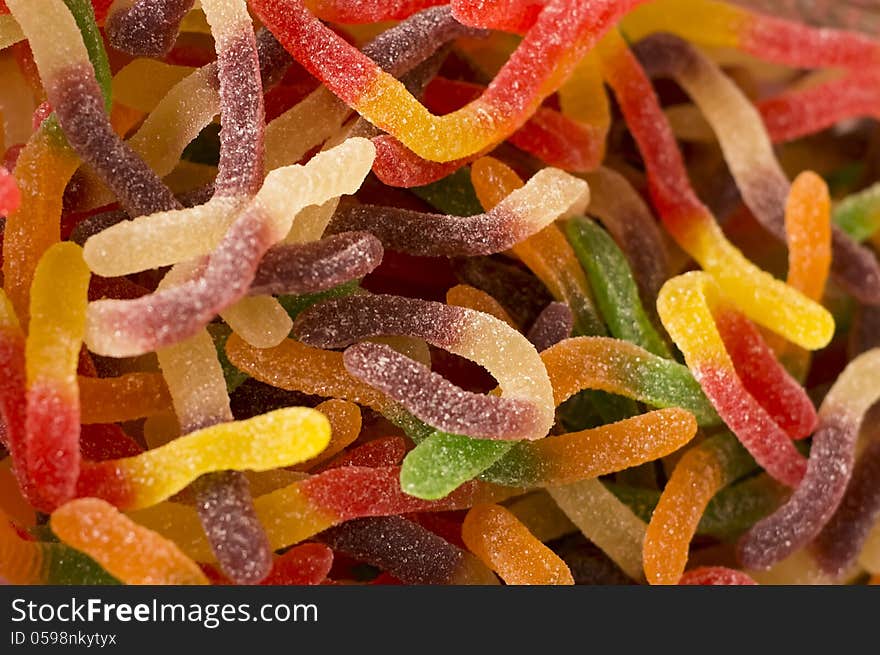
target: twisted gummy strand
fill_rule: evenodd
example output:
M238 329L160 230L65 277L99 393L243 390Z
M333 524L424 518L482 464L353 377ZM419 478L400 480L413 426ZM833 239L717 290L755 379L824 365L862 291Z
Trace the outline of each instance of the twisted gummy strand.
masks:
M568 566L556 554L534 536L512 513L498 505L477 505L469 511L462 526L462 537L469 550L496 572L508 585L527 584L554 585L575 583Z
M528 438L539 439L548 433L553 421L552 389L543 364L534 349L522 335L497 319L474 311L426 301L379 295L375 296L355 296L325 301L301 313L294 323L293 334L309 345L324 347L342 347L368 337L388 335L404 335L420 338L435 346L472 360L486 368L499 382L504 399L517 400L532 408L533 416ZM495 344L504 344L502 349Z
M318 538L333 549L386 571L405 584L493 585L498 584L496 577L479 559L416 523L401 516L355 518L321 533Z
M764 569L783 559L816 537L832 517L840 504L851 476L855 457L855 446L861 424L866 412L880 397L880 388L875 383L880 370L880 349L875 348L851 360L829 391L819 409L819 424L813 436L806 472L803 479L787 502L770 516L758 522L738 542L738 555L742 563L749 568Z
M650 76L672 76L692 98L714 129L729 167L746 204L758 220L777 240L785 242L787 237L784 220L786 200L789 195L790 185L775 156L770 139L755 108L730 79L723 74L720 68L688 43L673 35L654 35L639 42L632 50ZM855 242L838 227L832 227L832 269L837 279L847 291L863 302L880 302L880 267L874 254ZM799 289L813 299L818 299L804 289Z
M139 157L114 132L105 110L104 99L80 32L72 15L62 0L47 0L36 5L25 0L12 0L8 5L28 37L48 98L73 149L92 166L119 199L124 208L131 214L138 215L161 209L171 209L179 206L170 191ZM54 26L51 34L42 28L48 22Z
M80 403L76 374L85 326L85 315L90 274L82 259L82 249L74 243L59 243L49 248L38 263L31 290L30 323L25 349L27 380L25 430L25 469L39 507L47 512L74 497L80 466Z
M194 279L174 287L134 300L102 300L91 304L88 311L87 342L93 352L116 356L131 356L166 346L191 336L215 316L244 296L253 280L261 258L270 247L286 236L297 212L310 204L320 204L330 198L355 191L369 170L375 152L371 143L364 139L353 138L333 149L317 155L304 166L297 165L273 171L267 177L261 190L231 225L204 268ZM291 187L300 190L292 194L287 191Z
M401 140L402 144L423 158L441 162L462 159L504 139L524 123L546 97L561 85L584 55L616 20L637 2L626 2L553 0L544 10L518 49L479 99L446 116L433 116L395 79L324 26L297 0L252 0L251 7L294 57L343 101L376 126ZM457 134L458 138L451 140L442 135Z
M189 433L162 446L133 457L88 464L82 467L77 487L77 495L101 498L122 509L137 509L156 505L182 489L202 474L230 469L262 471L295 464L308 459L320 452L329 442L330 427L325 416L313 410L304 408L285 408L244 421L221 423Z
M557 169L547 168L537 173L525 186L514 191L486 213L467 217L429 214L391 207L359 206L337 212L328 228L332 233L352 230L365 230L374 234L390 249L420 256L473 256L490 254L503 251L537 233L575 205L583 203L588 191L587 184Z
M753 460L732 434L722 433L709 438L687 451L677 464L662 493L648 525L644 543L644 567L646 579L652 584L677 584L685 570L689 546L708 503L718 491L746 473L754 466Z
M161 375L156 373L140 373L136 372L108 378L78 376L78 384L80 399L80 421L83 425L125 422L160 414L169 410L171 406L171 398L166 384Z
M703 272L690 272L672 279L665 284L658 299L658 312L667 331L684 354L689 368L721 417L761 466L776 479L790 486L797 486L806 471L806 461L793 446L790 439L807 436L815 424L815 413L803 390L785 372L752 326L735 310L725 304L712 277Z
M642 153L648 173L651 196L667 229L683 249L696 259L706 271L714 276L725 293L752 320L805 348L816 349L828 343L834 331L834 318L822 307L753 265L726 238L710 212L697 197L690 184L679 149L652 87L643 70L620 36L613 33L603 42L602 55L608 81L614 90L628 125Z
M112 575L127 584L209 584L208 580L196 563L183 554L174 543L134 523L109 504L96 498L84 498L72 501L57 509L51 516L50 523L53 532L66 544L90 556Z

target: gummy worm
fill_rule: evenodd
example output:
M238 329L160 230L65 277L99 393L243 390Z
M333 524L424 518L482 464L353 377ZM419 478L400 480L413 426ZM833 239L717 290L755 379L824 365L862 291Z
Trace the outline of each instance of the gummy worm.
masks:
M855 447L860 426L865 413L880 397L880 388L870 383L880 372L880 349L872 349L850 361L827 394L819 410L819 424L813 436L806 472L802 481L789 500L770 516L758 522L738 542L738 554L741 562L747 567L765 569L789 555L818 535L831 518L840 504L851 476L855 457Z
M619 35L612 33L605 39L602 54L608 82L615 91L623 113L645 160L648 173L651 196L667 229L683 249L693 256L705 270L714 276L725 293L752 320L805 348L814 349L824 346L832 337L834 326L833 317L822 307L753 265L725 237L709 211L696 196L689 182L681 155L653 89L639 64Z
M548 547L536 539L514 515L500 505L477 505L468 512L462 526L462 537L469 550L477 555L488 566L496 571L506 584L538 584L545 585L574 584L574 580L566 564Z
M771 141L756 110L741 91L717 66L688 43L673 35L654 35L639 42L633 49L649 76L671 76L688 92L715 130L726 160L748 207L765 228L777 239L784 242L786 238L784 219L786 198L789 194L790 185L773 152ZM836 277L846 290L863 302L880 302L880 266L872 253L855 242L837 227L832 227L832 268Z
M543 365L534 349L522 335L497 319L471 310L431 302L392 296L358 296L329 300L314 306L299 316L294 323L293 333L306 344L325 348L346 346L364 338L393 334L417 337L435 346L477 362L498 379L504 400L514 400L529 408L527 438L538 439L546 435L553 423L552 390ZM505 344L501 349L488 349L482 346L487 338L494 344ZM516 370L510 368L514 361ZM412 412L414 407L407 405Z
M726 303L712 277L702 272L690 272L668 281L661 290L657 305L659 314L667 331L684 354L689 368L721 417L761 466L776 479L790 486L797 486L806 471L806 462L791 443L791 438L803 438L811 432L816 422L816 415L811 402L801 387L785 372L752 324Z
M373 145L365 139L350 139L340 146L315 156L305 167L297 165L273 171L267 177L260 191L229 228L201 274L184 284L134 300L105 300L92 303L89 308L86 340L93 352L116 356L136 355L171 344L191 336L221 311L230 306L246 294L262 257L270 247L285 237L297 212L307 205L324 203L329 198L355 191L368 172L374 155ZM302 189L297 193L288 193L289 188Z
M116 49L136 57L162 57L170 51L177 37L181 21L193 7L195 0L137 0L131 7L111 12L106 20L106 30L109 43Z
M295 464L308 459L322 450L329 441L330 428L326 418L318 412L304 408L286 408L244 421L221 423L187 434L163 446L133 457L84 465L77 484L77 496L93 496L103 499L124 510L148 507L161 502L182 489L201 474L228 469L260 471Z
M208 584L208 580L196 563L183 554L173 542L163 538L152 531L137 525L111 505L97 498L84 498L72 501L57 509L51 516L50 524L54 533L66 544L90 556L112 575L127 584Z
M571 336L571 332L574 325L574 317L567 304L559 302L552 302L540 313L528 332L527 337L539 353Z
M514 191L486 213L468 217L428 214L389 207L359 206L336 213L329 227L330 231L365 230L375 234L389 249L421 256L473 256L501 252L537 233L576 204L583 204L588 192L587 184L557 169L547 168L537 173L525 186Z
M27 379L25 433L26 474L31 481L39 507L49 511L74 497L80 466L79 438L80 434L80 406L76 372L84 332L88 286L90 274L82 259L81 247L71 243L60 243L48 248L37 267L31 291L30 324L25 349Z
M374 125L398 138L408 148L425 159L443 162L464 158L502 140L525 122L545 97L557 89L584 55L613 23L637 2L612 2L601 0L587 4L565 0L553 0L544 10L520 46L480 98L461 109L445 116L433 116L394 78L325 27L306 9L300 0L251 0L251 7L289 52L336 95ZM458 133L456 140L441 139L438 134ZM350 70L351 74L339 75L339 70Z
M401 516L355 518L321 533L317 537L334 550L368 563L390 573L405 584L440 584L461 585L466 584L493 585L499 583L493 574L477 558L416 523Z

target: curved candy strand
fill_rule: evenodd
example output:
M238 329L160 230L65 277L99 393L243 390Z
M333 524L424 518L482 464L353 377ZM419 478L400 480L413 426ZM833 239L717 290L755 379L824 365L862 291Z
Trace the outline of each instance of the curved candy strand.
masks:
M514 445L484 440L475 440L452 434L440 434L427 439L409 453L404 463L401 481L407 492L429 498L440 497L461 483L497 464L503 480L520 479L509 476L527 475L527 485L545 477L548 483L563 475L570 481L612 472L652 459L646 452L613 453L613 443L622 446L639 426L662 428L664 419L669 419L668 431L656 445L660 451L688 437L689 421L680 415L653 413L592 430L553 437L536 452L510 453ZM700 423L715 424L718 418L693 378L682 365L650 354L637 346L618 340L595 337L577 337L563 341L541 353L553 386L554 402L557 406L583 389L596 389L636 399L658 407L684 407L694 414ZM560 459L559 451L567 446L573 451L567 464Z
M656 220L642 198L623 175L607 167L601 167L583 177L590 184L591 196L588 213L599 218L625 255L633 272L643 303L652 308L659 290L670 275L671 265L668 250Z
M208 584L208 580L196 563L183 554L174 543L134 523L109 504L96 498L85 498L72 501L57 509L51 516L50 524L54 533L66 544L90 556L112 575L127 584Z
M193 483L197 510L207 537L225 574L240 584L256 583L266 577L271 567L271 551L266 537L257 519L247 481L242 472L222 471L201 477ZM173 403L181 434L185 435L197 430L233 421L225 379L212 338L205 329L188 340L157 352L157 357ZM186 274L185 270L172 270L159 286L165 286L174 282L174 278Z
M738 543L739 560L751 568L764 569L781 560L817 536L833 515L840 504L851 476L855 457L855 444L864 414L880 397L880 389L873 382L880 371L880 349L873 349L852 360L837 379L823 401L819 411L819 425L814 433L805 476L789 500L772 515L758 522Z
M880 442L872 439L858 457L845 493L835 513L814 541L814 553L819 564L824 570L833 575L841 575L851 566L859 554L880 514ZM876 429L874 429L871 438L876 439Z
M129 213L136 215L153 211L157 208L170 209L179 206L170 191L138 156L113 131L105 110L103 97L79 30L70 12L62 0L48 0L37 6L24 0L11 0L10 8L28 37L49 99L69 142L81 157L91 165L111 188ZM48 20L54 26L51 36L41 26Z
M875 184L863 190L848 196L834 206L832 216L833 223L838 226L857 241L862 242L869 238L880 230L880 184Z
M502 391L502 397L520 401L532 407L534 422L528 432L528 438L539 439L547 434L553 422L552 390L544 366L533 347L523 336L495 318L470 310L431 302L392 296L355 296L325 301L300 314L294 324L293 333L305 343L322 347L341 347L369 337L388 335L404 335L420 338L435 346L476 362L488 370L498 381ZM488 350L484 345L487 340L495 346Z
M565 584L574 584L574 580L566 564L546 546L535 538L509 511L498 505L478 505L470 510L466 516L462 528L462 537L468 548L488 566L497 572L504 582L509 585L528 584L550 585Z
M733 82L723 74L720 68L688 43L672 35L655 35L640 41L633 50L648 74L672 76L689 94L714 129L729 167L746 204L765 229L780 241L785 241L787 236L784 220L786 200L789 195L790 185L775 156L770 139L755 108ZM880 266L873 254L853 241L839 227L832 229L833 272L845 289L864 302L880 301ZM811 298L818 298L804 289L798 289Z
M642 546L645 536L646 524L619 500L597 479L591 479L564 485L550 487L546 490L566 516L574 523L584 536L606 553L628 576L635 580L642 580Z
M551 224L529 238L514 245L513 252L541 279L557 300L567 303L575 315L577 333L589 335L605 335L605 328L594 306L592 295L587 279L570 246L559 228ZM524 185L514 171L499 161L489 157L484 157L474 162L471 171L471 178L476 192L484 208L491 210L508 195Z
M660 0L642 5L625 17L622 23L623 30L634 42L653 32L670 32L684 38L704 45L735 48L764 60L801 68L835 67L859 69L872 67L880 52L877 41L861 33L829 28L818 28L742 8L729 3L712 0Z
M90 274L82 259L81 248L73 243L61 243L48 248L37 266L31 291L30 324L26 343L27 405L25 453L27 475L32 484L41 508L50 511L74 496L80 468L79 438L80 434L80 406L76 372L84 332L88 285Z
M21 203L21 193L14 178L5 167L0 166L0 215L5 217L17 211Z
M540 171L523 187L514 191L485 214L466 217L427 214L402 209L367 206L360 206L337 212L330 226L331 231L365 230L374 233L389 249L421 256L472 256L496 253L507 249L540 231L573 206L584 202L589 193L586 183L556 169L548 168Z
M319 204L332 197L356 191L372 163L374 148L368 140L355 138L316 156L305 166L298 165L274 171L268 175L260 191L229 228L204 269L195 279L167 290L134 300L124 301L105 300L91 303L88 315L87 342L93 352L116 356L136 355L177 342L190 336L221 312L246 294L262 257L270 247L285 237L297 212L308 204ZM291 194L287 190L291 187L301 191Z
M263 181L264 137L265 115L259 57L252 23L244 0L202 0L202 7L215 41L221 110L220 155L217 178L214 183L215 196L253 195L258 192Z
M588 5L564 0L553 0L543 11L529 34L480 99L451 114L439 117L432 115L406 91L404 86L323 26L298 0L252 0L251 7L294 57L341 99L373 124L400 139L405 146L423 158L440 162L460 159L483 149L512 133L533 113L543 99L558 87L605 30L636 2L593 2ZM451 141L438 135L456 133L460 137ZM337 70L350 70L350 75L339 75ZM320 51L314 47L319 41L322 45ZM552 31L554 39L546 38Z
M29 585L44 584L63 585L67 584L96 585L119 584L117 580L101 568L94 560L62 543L28 541L21 539L4 514L0 512L0 576L12 584Z
M654 354L662 357L671 358L669 348L652 324L642 305L637 287L623 254L608 234L586 217L574 217L566 223L566 235L587 275L599 310L604 318L610 332L614 337L634 343Z
M364 343L350 346L344 353L344 366L353 376L380 390L390 398L404 406L415 416L438 430L485 439L513 440L542 438L543 434L538 424L540 417L535 405L517 398L507 398L464 391L424 365L414 361L383 344Z
M229 469L261 471L295 464L308 459L320 452L329 442L329 424L323 414L307 408L285 408L244 421L222 423L192 432L165 445L134 457L89 464L82 468L77 487L77 495L102 498L122 509L139 509L159 503L176 493L202 474Z
M386 571L405 584L431 585L463 585L467 584L490 585L498 584L496 577L477 558L416 523L400 516L357 518L320 533L319 539L335 550Z
M791 442L791 437L806 436L815 424L815 418L810 401L794 381L789 378L757 334L750 340L745 332L750 326L736 311L724 306L717 287L712 278L705 273L691 272L675 278L665 284L658 299L658 312L667 330L684 354L689 368L721 417L755 458L773 477L790 486L797 486L806 471L806 461L796 450ZM797 420L786 429L778 421L787 418ZM756 376L747 383L742 376L747 371ZM792 411L791 402L799 402L798 411ZM727 351L737 345L732 354Z
M709 438L687 451L677 464L662 493L649 523L644 542L644 564L645 576L650 584L677 584L684 572L687 563L689 547L705 509L711 499L718 491L746 473L755 465L752 459L732 434L724 433Z
M810 349L821 348L831 339L835 322L825 309L753 265L725 237L709 211L696 196L690 184L678 147L660 107L655 93L641 67L620 36L612 33L603 43L602 54L607 80L615 91L628 125L641 151L647 167L651 195L667 229L681 246L715 277L724 291L749 318L801 346Z
M330 441L325 449L315 456L293 467L295 471L307 471L312 470L330 460L343 451L348 446L356 441L361 432L362 422L360 409L354 404L340 399L331 399L318 404L315 409L325 415L330 423L331 429Z

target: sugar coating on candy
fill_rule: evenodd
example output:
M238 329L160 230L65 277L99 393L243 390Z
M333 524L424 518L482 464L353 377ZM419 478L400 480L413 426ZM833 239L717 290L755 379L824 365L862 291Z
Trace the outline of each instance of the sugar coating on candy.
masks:
M180 24L184 17L193 8L194 0L138 0L128 8L115 11L108 16L106 26L108 40L113 47L130 55L142 57L155 57L164 55L172 48L176 39Z
M699 522L711 498L723 487L749 471L753 464L752 460L732 435L722 432L707 439L684 454L670 476L651 517L644 540L644 561L646 578L650 584L676 584L683 574L687 562L690 542L698 527Z
M823 347L832 337L834 321L825 309L751 264L725 237L709 211L697 197L690 184L679 149L653 89L644 71L619 34L611 33L610 39L600 50L607 80L614 90L628 125L646 162L652 199L660 214L666 228L679 244L715 277L725 292L749 318L805 348Z
M400 465L406 455L408 448L407 440L403 437L380 437L354 448L350 451L339 456L326 464L322 469L338 468L348 466L360 466L376 468Z
M674 278L665 284L658 299L658 312L664 325L678 346L683 350L689 367L721 417L758 462L775 478L790 486L798 486L807 466L806 460L796 451L787 433L774 420L765 405L766 399L762 396L755 397L746 387L728 353L727 346L716 326L712 304L717 307L718 289L712 277L700 272L691 272Z
M656 459L676 450L692 439L696 431L696 422L690 413L676 408L656 411L597 428L550 437L533 442L521 442L514 445L507 454L482 474L482 478L501 484L522 486L563 484L614 472Z
M328 198L355 191L368 171L375 152L371 143L364 139L350 139L340 146L315 156L306 166L296 165L271 172L259 192L232 224L208 261L204 271L193 280L139 299L127 301L105 300L90 304L86 341L94 352L118 356L140 354L186 338L205 325L217 314L245 295L265 252L286 235L298 210L308 205L325 202ZM288 187L301 189L298 193L288 194Z
M440 430L479 438L516 440L540 438L537 425L539 417L534 405L528 401L467 392L457 387L423 365L404 356L383 344L362 343L349 347L343 356L346 369L354 376L375 387L405 407L420 419Z
M101 497L124 509L135 509L157 504L182 489L199 475L228 469L260 471L299 463L319 453L329 442L330 425L321 413L305 408L284 408L249 420L218 424L187 434L163 446L134 457L89 464L84 467L77 483L77 495Z
M208 580L196 563L183 554L174 543L145 528L139 526L106 502L95 498L84 498L69 502L53 512L50 522L53 532L65 543L89 555L111 574L128 584L208 584Z
M336 551L366 562L392 574L398 579L407 584L497 584L495 576L471 554L453 545L416 523L399 516L357 518L321 533L318 538Z
M539 541L506 509L498 505L478 505L469 510L462 527L462 537L469 549L498 574L506 584L540 584L544 585L575 584L570 571L563 561L546 546Z
M80 463L79 442L80 411L76 369L83 336L89 273L82 260L81 249L73 243L61 243L53 246L42 257L36 271L32 288L29 332L26 344L27 380L27 405L25 453L27 474L39 491L40 505L50 510L73 497Z
M670 358L668 346L659 334L642 306L637 287L622 253L608 234L594 223L585 217L574 217L566 225L566 234L577 256L588 276L599 310L603 316L611 334L620 339L634 343L659 356Z
M459 284L449 289L446 294L447 304L456 306L465 307L491 315L515 328L516 324L503 306L492 296L486 292L466 284Z
M331 231L364 230L374 233L387 248L422 256L470 256L500 252L540 230L582 200L588 192L586 183L555 169L544 169L531 178L525 187L515 191L486 214L463 217L424 214L400 209L358 206L336 214L330 227Z
M579 334L602 335L607 332L596 310L589 285L585 275L563 233L556 225L552 224L513 247L513 251L535 274L546 286L557 300L567 303L575 316L575 328ZM488 209L495 207L508 194L523 186L522 181L514 171L501 162L490 157L483 157L475 162L471 171L472 181L481 204ZM577 214L580 207L572 211Z
M574 317L567 304L559 302L552 302L538 316L528 332L528 338L535 346L537 350L541 352L570 336L574 323Z
M646 524L610 492L603 485L598 479L586 479L581 481L563 485L547 487L547 491L553 500L585 537L600 548L633 580L642 580L642 545L645 538Z
M660 229L645 202L623 176L607 167L601 167L584 177L592 190L588 213L599 218L626 256L633 273L643 301L647 305L654 299L663 283L668 279L671 268L667 248L662 239Z
M830 574L841 575L849 568L860 552L880 513L880 442L871 441L860 454L855 464L849 484L837 510L828 523L817 537L813 551L821 567Z
M770 139L757 112L748 100L717 66L680 38L670 35L654 35L640 42L633 50L649 74L672 76L685 87L714 128L729 165L747 206L766 229L779 240L787 238L783 219L786 199L790 185L773 152ZM833 227L832 238L836 254L833 260L835 274L852 294L865 301L877 300L880 293L880 268L874 255L854 242L839 229Z
M63 2L53 0L36 10L30 5L15 2L11 8L30 36L29 40L49 98L68 140L77 153L90 163L119 198L128 211L135 214L160 208L168 209L178 205L170 191L135 153L114 133L105 109L104 99L76 22ZM43 20L52 20L64 38L47 38L41 28Z
M381 242L368 232L345 232L311 243L279 245L269 250L261 260L248 294L265 294L272 295L312 293L326 290L352 280L362 278L376 268L382 260L383 250Z
M295 322L293 332L306 343L328 347L344 346L363 338L393 334L417 337L478 363L498 380L504 398L523 399L532 404L538 413L532 434L535 439L548 433L553 421L552 389L543 364L533 346L519 333L495 318L462 308L400 297L375 295L371 296L353 296L321 303L301 314ZM497 346L488 350L484 345L487 340Z
M877 369L880 364L880 349L872 349L851 361L834 384L820 407L818 427L814 433L805 476L788 501L773 514L755 524L738 543L738 557L748 567L765 569L784 558L817 536L832 517L842 500L853 470L856 440L864 414L880 397L880 390L871 381L876 379Z

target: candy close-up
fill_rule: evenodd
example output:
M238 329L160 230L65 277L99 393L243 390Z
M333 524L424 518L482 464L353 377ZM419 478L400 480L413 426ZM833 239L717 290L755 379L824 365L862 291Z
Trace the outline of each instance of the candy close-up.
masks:
M0 0L0 583L11 585L159 585L368 586L393 585L880 585L880 2L704 0Z

